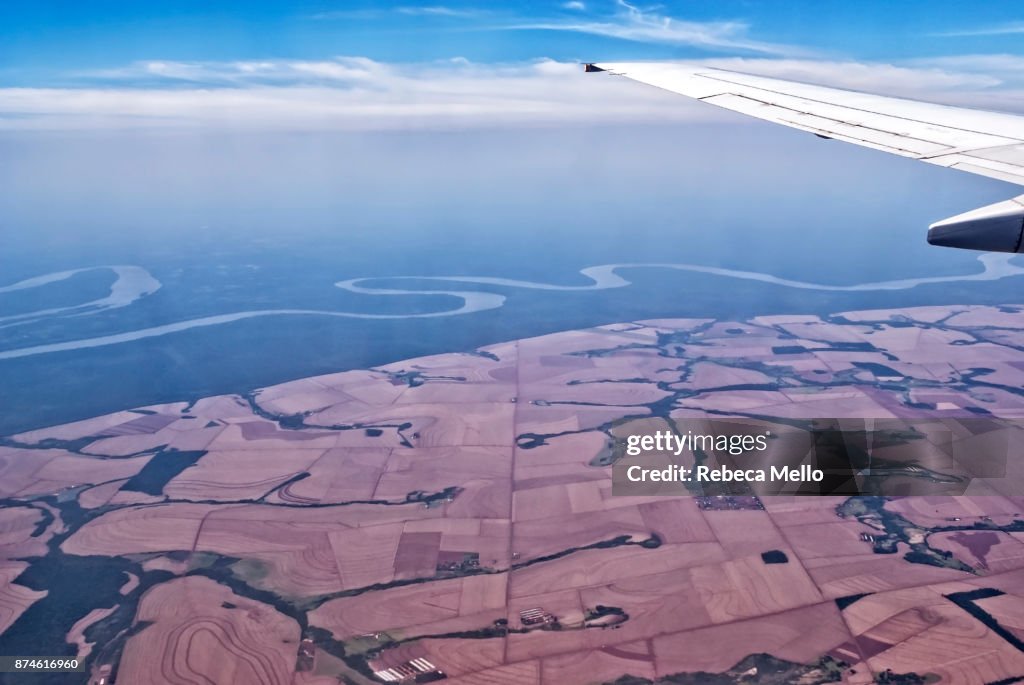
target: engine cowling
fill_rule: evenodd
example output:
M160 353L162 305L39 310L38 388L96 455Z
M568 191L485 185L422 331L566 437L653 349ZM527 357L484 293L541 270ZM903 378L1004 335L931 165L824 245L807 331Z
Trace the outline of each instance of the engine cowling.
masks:
M939 221L931 225L928 232L928 242L933 245L975 250L1017 253L1022 251L1022 238L1024 238L1024 195L1010 200L999 202Z

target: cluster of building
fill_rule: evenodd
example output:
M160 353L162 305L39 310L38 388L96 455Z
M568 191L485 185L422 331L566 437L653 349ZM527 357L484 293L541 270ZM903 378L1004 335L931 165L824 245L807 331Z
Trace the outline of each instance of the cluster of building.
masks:
M445 679L446 675L427 659L421 657L412 659L403 663L380 670L374 670L374 676L386 682L430 682Z
M300 643L297 656L296 671L301 672L312 671L315 665L316 651L316 647L314 641L310 638L303 638Z
M473 552L456 552L440 551L438 557L436 568L436 572L463 572L475 570L480 568L479 557L479 553Z
M557 622L557 618L540 607L521 610L519 613L521 622L524 627L544 626L553 624Z
M752 495L718 495L716 496L700 496L695 498L699 509L704 510L763 510L764 506L759 497Z

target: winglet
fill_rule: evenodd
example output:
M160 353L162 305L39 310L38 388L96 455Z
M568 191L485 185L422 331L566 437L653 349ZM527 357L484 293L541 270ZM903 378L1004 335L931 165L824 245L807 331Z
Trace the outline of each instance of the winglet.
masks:
M584 66L584 71L588 73L599 72L607 71L604 69L599 67L592 63L585 63Z

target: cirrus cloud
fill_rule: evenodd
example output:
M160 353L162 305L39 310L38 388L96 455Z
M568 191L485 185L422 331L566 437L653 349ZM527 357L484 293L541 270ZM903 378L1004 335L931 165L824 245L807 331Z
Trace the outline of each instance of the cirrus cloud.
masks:
M808 55L808 51L799 47L756 40L749 36L750 25L744 21L688 21L638 7L623 0L616 0L617 11L610 15L571 21L561 20L523 22L503 27L510 30L540 30L579 33L634 42L686 46L715 51L758 53L776 55ZM574 9L584 9L581 3L567 3L562 7Z

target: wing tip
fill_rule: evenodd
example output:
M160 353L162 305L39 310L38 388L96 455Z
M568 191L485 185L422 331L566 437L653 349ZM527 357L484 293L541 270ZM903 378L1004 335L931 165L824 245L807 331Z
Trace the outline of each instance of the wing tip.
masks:
M584 63L584 71L587 73L603 72L607 70L600 67L593 63Z

